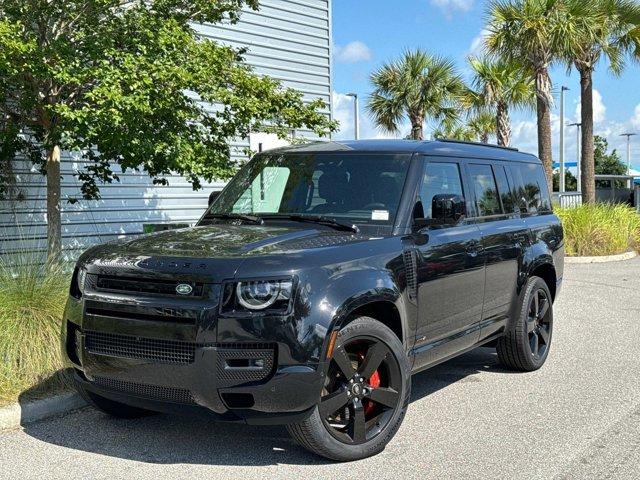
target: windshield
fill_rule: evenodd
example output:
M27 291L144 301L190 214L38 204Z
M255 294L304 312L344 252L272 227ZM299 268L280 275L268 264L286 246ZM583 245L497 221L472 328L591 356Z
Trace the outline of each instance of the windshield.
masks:
M213 221L216 215L254 215L268 221L269 215L282 214L320 216L354 224L377 225L391 225L395 219L410 161L411 155L379 154L286 154L262 154L257 156L236 174L199 223Z

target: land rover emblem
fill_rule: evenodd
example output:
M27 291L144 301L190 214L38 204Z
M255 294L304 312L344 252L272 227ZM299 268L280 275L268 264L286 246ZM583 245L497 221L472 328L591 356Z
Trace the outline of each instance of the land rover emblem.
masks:
M193 289L192 285L187 284L178 284L176 287L176 292L181 295L189 295L192 293Z

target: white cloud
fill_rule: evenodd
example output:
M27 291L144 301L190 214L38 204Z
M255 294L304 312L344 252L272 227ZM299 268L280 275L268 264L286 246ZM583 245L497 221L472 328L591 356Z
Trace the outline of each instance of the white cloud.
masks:
M639 104L635 106L634 115L630 120L631 125L636 129L640 129L640 104Z
M472 41L469 48L469 54L476 56L480 56L484 50L484 43L486 38L490 32L487 28L483 28L480 32Z
M602 99L602 97L599 91L593 88L593 116L594 124L598 124L604 122L606 117L606 107ZM577 102L575 112L575 118L579 123L581 116L581 105L578 99Z
M348 140L354 138L354 109L353 98L341 93L333 91L333 111L334 119L340 122L339 131L332 137L337 140ZM401 133L396 135L381 131L376 127L367 114L365 107L365 98L359 96L360 118L360 138L367 139L402 138L408 134L410 130L409 125L405 122L401 127Z
M372 57L372 52L366 44L360 41L353 41L344 46L334 45L334 57L338 62L345 63L355 63L363 61L369 61Z
M450 19L455 11L465 12L469 11L473 6L474 0L431 0L430 2L432 6L439 8Z

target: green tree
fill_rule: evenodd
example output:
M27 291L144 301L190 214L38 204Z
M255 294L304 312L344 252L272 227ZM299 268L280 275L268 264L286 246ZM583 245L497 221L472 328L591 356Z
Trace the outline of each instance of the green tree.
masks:
M593 140L594 146L594 170L596 175L627 175L627 167L621 159L619 153L615 149L610 153L608 153L608 141L603 137L595 135ZM622 188L626 186L626 181L616 181L616 186ZM609 181L604 181L597 186L601 187L609 187Z
M479 112L474 114L466 121L469 128L481 143L489 143L489 136L497 134L497 128L496 115L489 110L482 110Z
M421 50L406 51L402 57L395 61L384 65L371 75L370 80L374 89L367 102L367 108L377 126L388 132L397 133L403 120L408 119L411 125L411 139L422 140L424 137L424 125L427 119L436 123L445 122L452 122L460 115L459 98L464 89L463 81L450 60L438 57Z
M593 73L598 63L603 59L607 60L614 75L620 73L624 67L626 53L632 53L636 58L640 52L640 8L636 2L624 0L595 0L588 2L577 0L566 0L567 13L563 21L563 29L567 34L564 39L563 48L565 60L576 68L580 76L582 136L581 140L581 184L584 203L595 203L595 176L596 171L594 155L593 116Z
M551 107L553 103L552 84L548 69L558 57L558 52L566 34L559 26L566 25L560 21L564 14L563 0L492 0L488 9L489 22L488 26L489 34L486 39L486 46L489 52L503 59L525 64L535 81L538 139L538 154L544 166L549 183L552 176L553 165L551 139Z
M577 180L575 176L567 169L565 171L565 187L566 191L577 191ZM559 171L553 171L553 188L556 192L560 190L559 179Z
M434 138L439 138L454 139L466 141L477 141L488 144L489 136L496 133L496 116L489 111L481 111L474 113L473 109L466 119L461 120L459 119L452 122L443 122L434 130L433 134Z
M173 172L183 175L198 189L202 179L228 178L237 168L230 162L229 139L247 136L252 131L264 131L286 136L293 128L308 127L323 136L336 127L321 110L326 107L321 100L304 103L300 92L284 88L272 79L254 74L243 62L243 51L212 42L198 36L193 23L237 22L242 7L258 8L258 0L0 0L0 141L5 163L12 161L12 153L25 152L47 177L48 254L51 261L59 257L61 246L60 201L60 157L63 150L77 151L88 163L78 174L84 198L99 198L99 184L119 179L111 168L118 163L123 171L137 169L146 171L156 183L167 184L166 176Z
M501 59L491 59L487 57L478 58L472 57L469 62L474 73L473 86L482 104L489 106L496 112L496 132L498 145L509 146L510 142L511 128L509 113L510 108L532 108L535 101L535 93L532 80L525 68L515 62Z

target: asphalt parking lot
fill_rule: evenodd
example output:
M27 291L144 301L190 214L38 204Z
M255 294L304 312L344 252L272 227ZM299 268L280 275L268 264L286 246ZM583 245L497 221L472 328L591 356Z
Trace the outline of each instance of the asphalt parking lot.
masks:
M640 478L640 258L625 262L584 265L567 265L562 295L556 304L554 336L549 361L540 371L524 375L500 369L492 349L479 349L413 378L413 400L402 428L384 452L376 457L348 464L332 464L307 453L290 439L283 428L220 424L163 415L135 421L114 420L90 409L26 426L23 430L0 433L0 479L60 478L171 478L289 478L293 479L438 478L524 478L533 479Z

